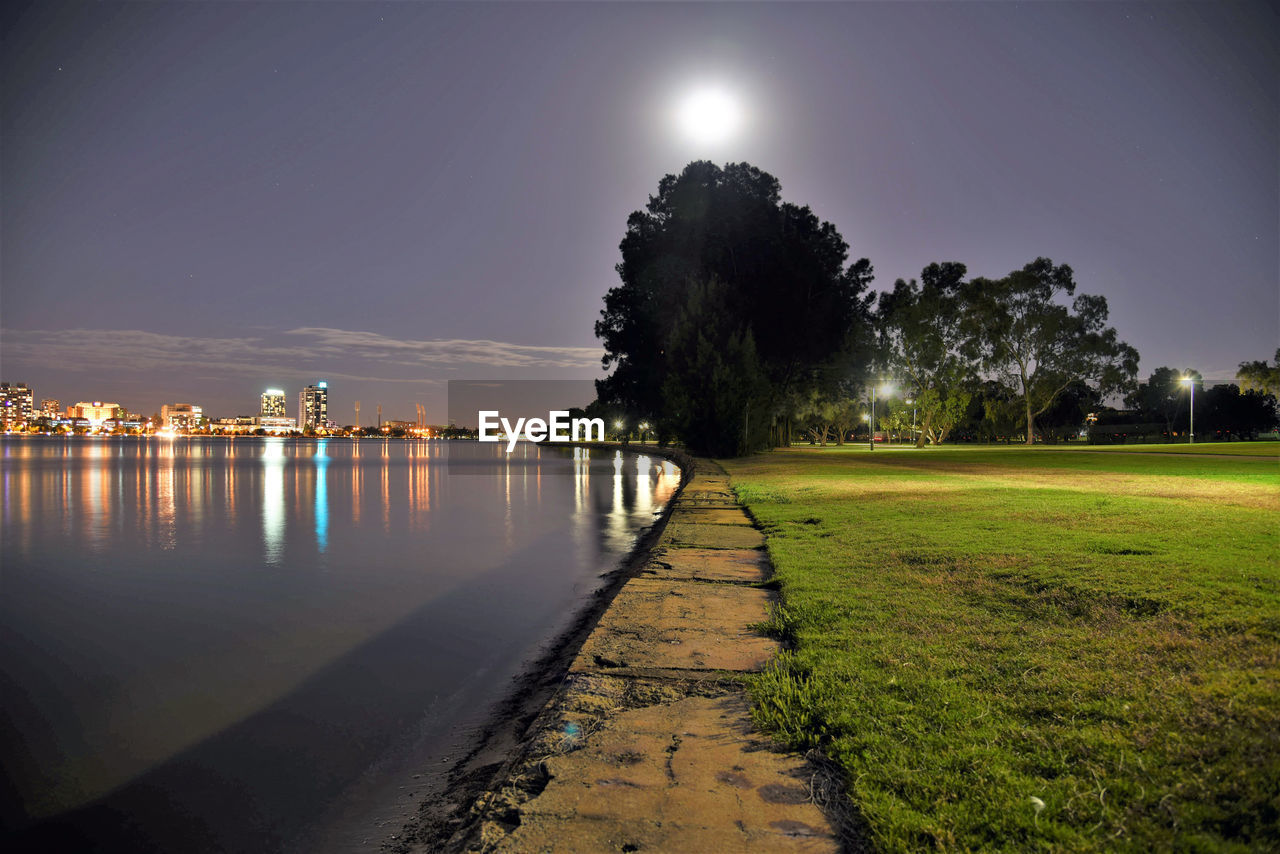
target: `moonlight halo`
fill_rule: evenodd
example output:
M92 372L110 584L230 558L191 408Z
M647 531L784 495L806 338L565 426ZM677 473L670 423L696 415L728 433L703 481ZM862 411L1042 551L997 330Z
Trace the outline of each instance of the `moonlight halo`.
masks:
M703 85L686 92L679 101L676 110L676 122L681 132L695 142L709 144L724 142L736 135L743 123L743 111L738 98L724 87L713 85Z

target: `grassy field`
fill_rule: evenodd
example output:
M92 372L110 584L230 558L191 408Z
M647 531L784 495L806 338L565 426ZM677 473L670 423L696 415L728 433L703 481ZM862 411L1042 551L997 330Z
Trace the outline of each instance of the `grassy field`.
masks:
M1280 462L1280 441L1258 441L1256 442L1242 442L1154 444L1144 445L1085 445L1075 446L1071 449L1085 451L1154 453L1177 454L1195 454L1269 457ZM1052 450L1055 446L1036 446Z
M796 646L753 684L759 722L800 748L820 747L847 770L849 792L882 850L1280 850L1280 469L1277 458L1069 451L1050 448L876 449L793 449L725 463L744 502L764 527L784 599L772 627Z

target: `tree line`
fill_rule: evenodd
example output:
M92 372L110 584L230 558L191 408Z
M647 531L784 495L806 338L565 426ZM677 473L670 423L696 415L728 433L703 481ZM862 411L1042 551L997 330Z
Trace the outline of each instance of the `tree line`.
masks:
M899 401L910 398L918 444L945 441L959 425L973 423L976 406L989 423L1016 421L1024 442L1035 441L1038 420L1053 421L1066 409L1137 391L1138 353L1107 324L1108 306L1104 296L1079 293L1072 268L1040 257L998 279L968 276L965 264L953 261L928 264L917 279L900 280L878 297L869 290L874 271L868 258L850 259L848 245L833 225L819 220L808 207L782 201L779 180L752 165L698 161L663 179L643 210L631 213L621 245L620 284L608 290L595 331L606 349L602 365L612 373L598 382L593 414L649 424L661 442L677 438L695 451L725 457L788 443L808 433L842 439L860 422L862 402L886 379L896 380ZM904 407L889 407L884 425L906 416Z

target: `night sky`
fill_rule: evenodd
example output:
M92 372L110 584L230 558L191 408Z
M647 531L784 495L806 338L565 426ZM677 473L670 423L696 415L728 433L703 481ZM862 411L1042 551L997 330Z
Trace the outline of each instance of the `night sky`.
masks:
M750 162L780 178L784 199L810 206L874 265L879 289L933 261L963 260L973 275L1000 276L1040 255L1073 265L1082 291L1107 295L1118 333L1141 352L1143 375L1164 364L1228 381L1241 360L1270 358L1279 341L1280 18L1269 5L1140 3L564 4L304 3L41 4L4 11L0 373L62 403L110 399L146 415L173 401L200 403L214 417L254 413L264 387L285 387L293 405L301 385L327 378L332 419L350 424L356 399L368 424L380 402L386 418L414 418L416 402L444 421L446 379L597 377L600 350L592 331L630 212L643 206L661 178L695 159ZM737 96L746 116L738 133L718 144L692 141L672 118L684 94L712 84Z

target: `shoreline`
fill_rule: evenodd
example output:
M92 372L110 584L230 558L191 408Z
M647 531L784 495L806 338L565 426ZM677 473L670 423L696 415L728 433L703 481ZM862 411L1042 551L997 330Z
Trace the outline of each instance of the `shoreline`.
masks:
M745 677L763 671L786 648L782 638L764 629L778 600L763 532L734 495L727 472L713 460L695 459L673 449L658 449L662 456L683 461L681 484L660 520L644 535L590 608L552 651L533 665L522 685L498 711L484 741L453 768L440 795L421 804L417 819L383 850L398 854L626 850L838 853L866 850L866 827L846 794L841 770L816 750L800 756L761 731L755 721Z
M379 842L379 850L401 854L443 850L451 838L469 824L471 806L508 776L526 750L534 724L563 685L573 661L626 582L638 576L665 531L678 499L698 469L694 459L678 448L610 443L539 443L551 447L580 448L657 456L675 463L681 470L680 483L658 518L641 533L632 549L615 567L602 574L603 582L567 627L551 640L540 654L525 665L504 698L495 705L473 739L471 749L450 764L447 770L424 785L415 796L418 803L415 816L395 833Z

